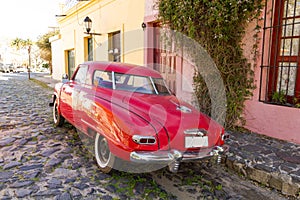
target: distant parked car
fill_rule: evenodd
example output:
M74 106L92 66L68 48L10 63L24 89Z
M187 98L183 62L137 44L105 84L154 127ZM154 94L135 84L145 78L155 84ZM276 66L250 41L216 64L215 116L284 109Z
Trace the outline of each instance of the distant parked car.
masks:
M4 64L2 63L0 63L0 72L4 72L4 66L3 68Z
M16 72L16 69L14 65L12 64L6 64L7 68L8 68L8 72Z
M17 66L15 71L18 73L23 72L27 72L27 68L23 66Z
M216 122L187 103L180 100L170 92L160 74L156 71L145 67L121 63L95 62L87 62L78 66L71 80L64 78L62 83L56 84L53 97L49 106L53 106L53 118L56 126L62 126L65 119L82 132L93 139L96 160L101 170L106 173L116 166L117 161L125 161L138 166L157 164L169 166L170 171L177 172L181 162L190 162L217 156L220 162L220 155L228 150L228 146L224 144L227 137L223 127Z
M2 63L0 63L0 71L4 73L9 73L10 71L9 72L9 67L6 65Z

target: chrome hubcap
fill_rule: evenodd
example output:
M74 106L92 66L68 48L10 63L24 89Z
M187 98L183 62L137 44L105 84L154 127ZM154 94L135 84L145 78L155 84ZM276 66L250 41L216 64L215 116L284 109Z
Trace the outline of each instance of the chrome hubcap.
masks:
M109 149L108 144L105 138L104 139L103 137L99 143L99 157L102 163L106 165L107 165L108 160L109 162L110 153Z

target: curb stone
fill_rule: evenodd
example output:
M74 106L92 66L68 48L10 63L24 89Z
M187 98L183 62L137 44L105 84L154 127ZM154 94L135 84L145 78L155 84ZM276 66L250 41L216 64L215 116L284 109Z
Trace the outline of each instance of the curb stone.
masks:
M270 173L262 170L256 169L253 167L249 167L244 164L238 163L238 162L227 159L225 165L225 166L250 179L266 186L277 190L281 192L282 194L295 197L299 195L300 191L300 184L292 180L291 176L287 175L283 175L278 173Z
M284 195L293 197L300 198L300 175L298 171L300 170L300 162L296 159L292 159L292 157L297 158L299 155L299 145L252 133L230 133L232 137L228 142L231 147L224 162L226 167L242 175L247 178L270 188L275 189ZM278 155L288 155L286 156L276 156Z

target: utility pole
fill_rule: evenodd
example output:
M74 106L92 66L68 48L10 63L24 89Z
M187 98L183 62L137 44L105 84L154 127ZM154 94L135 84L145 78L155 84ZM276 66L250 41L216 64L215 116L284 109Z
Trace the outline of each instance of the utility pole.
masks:
M31 45L29 45L28 48L28 58L29 56L28 60L29 58L28 67L28 78L30 81L30 75L31 61Z

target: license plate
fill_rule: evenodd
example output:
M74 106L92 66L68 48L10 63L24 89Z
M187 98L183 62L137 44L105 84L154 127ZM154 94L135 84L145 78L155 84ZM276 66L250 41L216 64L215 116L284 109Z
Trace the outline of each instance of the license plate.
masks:
M208 147L208 136L198 137L191 136L187 136L186 138L185 136L185 148L195 148L204 147Z

